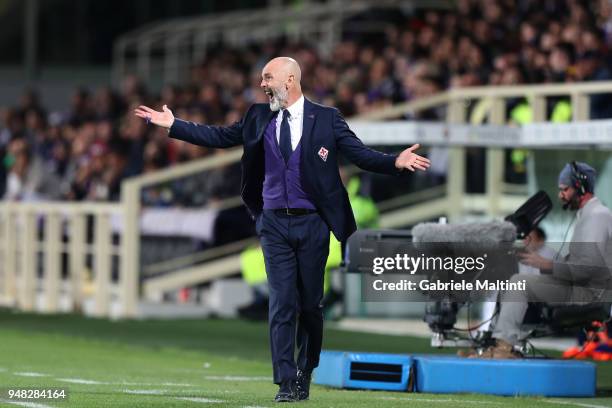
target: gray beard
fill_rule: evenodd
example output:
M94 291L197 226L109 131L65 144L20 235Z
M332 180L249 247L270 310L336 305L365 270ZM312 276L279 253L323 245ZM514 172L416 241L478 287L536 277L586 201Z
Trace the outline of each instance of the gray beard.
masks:
M285 103L286 102L288 97L288 93L286 89L282 88L279 90L272 90L273 94L272 98L269 104L271 110L276 112L277 111L284 107Z

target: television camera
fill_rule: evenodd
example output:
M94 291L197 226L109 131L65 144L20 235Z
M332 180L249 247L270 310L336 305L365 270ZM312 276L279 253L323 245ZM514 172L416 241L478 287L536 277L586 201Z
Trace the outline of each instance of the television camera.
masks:
M518 271L517 253L526 250L520 240L526 237L552 209L552 201L544 191L540 191L527 200L521 207L503 221L457 224L421 223L408 230L358 230L347 242L346 272L361 273L367 282L372 276L372 260L382 252L422 254L436 258L461 255L476 255L487 250L495 251L495 262L482 270L461 275L463 280L467 279L473 282L486 275L502 279L514 275ZM482 329L487 320L470 328L470 308L475 301L495 300L475 297L473 292L469 293L451 290L421 291L426 297L424 320L432 332L431 345L435 347L471 347L483 349L492 344L490 325ZM551 306L540 303L530 303L523 325L526 333L521 346L524 353L529 351L529 339L582 328L589 328L594 321L608 321L610 313L610 305L603 303L576 305ZM425 275L428 281L448 281L457 277L455 271L445 271L439 267L411 276L421 278ZM457 327L457 315L465 307L468 315L468 327L463 328ZM489 320L494 319L496 312Z

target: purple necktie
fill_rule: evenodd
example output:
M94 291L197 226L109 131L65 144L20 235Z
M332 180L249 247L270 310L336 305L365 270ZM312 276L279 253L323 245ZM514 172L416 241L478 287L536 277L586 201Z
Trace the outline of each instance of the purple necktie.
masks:
M290 127L288 121L290 114L288 110L284 108L283 112L283 116L280 129L279 147L282 154L286 163L288 162L292 153L291 136Z

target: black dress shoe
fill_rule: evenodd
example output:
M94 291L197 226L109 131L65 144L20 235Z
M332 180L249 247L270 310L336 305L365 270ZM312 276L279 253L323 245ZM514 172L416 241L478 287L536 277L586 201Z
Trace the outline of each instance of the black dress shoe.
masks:
M309 392L312 373L311 371L306 371L298 370L297 375L296 386L296 390L297 400L301 401L309 399Z
M296 380L288 380L281 383L277 394L274 400L276 402L293 402L297 401L296 384Z

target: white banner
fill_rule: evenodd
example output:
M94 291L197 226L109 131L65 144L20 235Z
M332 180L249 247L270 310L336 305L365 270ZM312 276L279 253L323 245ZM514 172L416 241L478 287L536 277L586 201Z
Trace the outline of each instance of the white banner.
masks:
M545 148L598 146L612 148L612 120L583 121L560 124L556 123L543 123L531 124L522 126L451 124L435 122L419 122L401 121L379 122L350 122L350 127L365 144L372 145L407 145L418 143L425 145L460 146L507 147L522 147Z
M562 146L612 146L612 120L593 120L595 121L573 122L563 124L547 123L530 124L523 127L523 140L527 145L535 147Z

